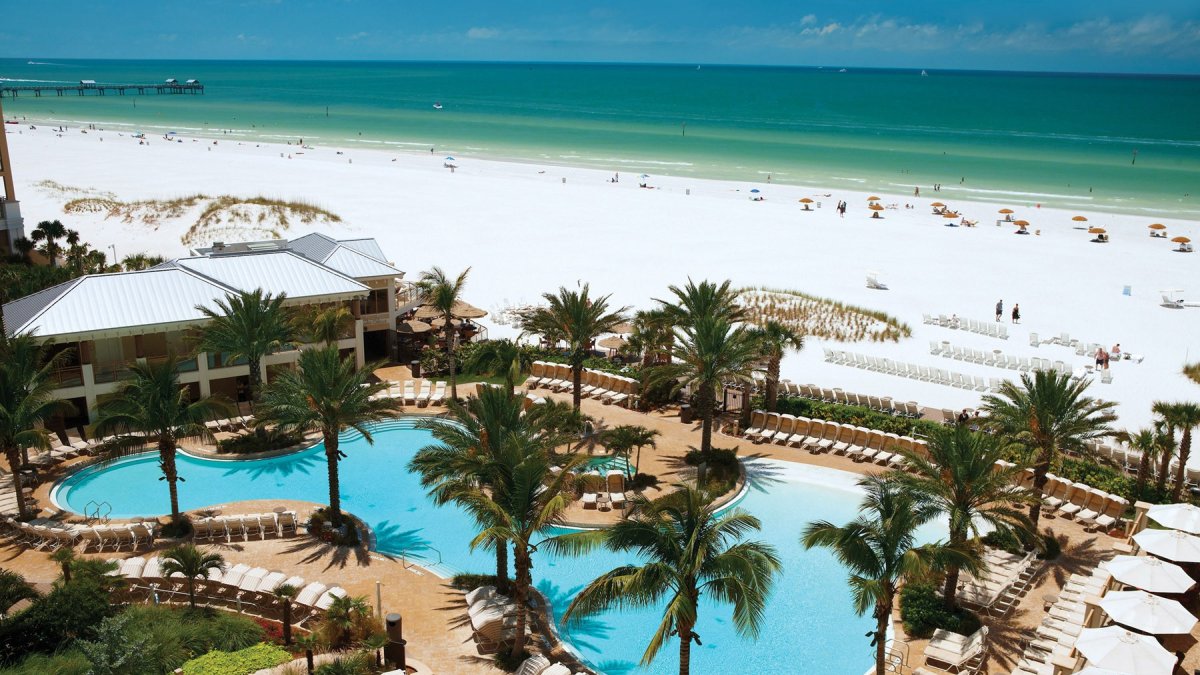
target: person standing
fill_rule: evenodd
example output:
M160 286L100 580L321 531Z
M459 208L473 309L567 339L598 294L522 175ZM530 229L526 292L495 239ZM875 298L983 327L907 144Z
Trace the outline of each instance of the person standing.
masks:
M1019 324L1020 316L1019 304L1014 304L1011 314L1012 322L1014 324Z
M998 323L1002 320L1003 312L1003 301L1002 299L997 302L995 309L995 319Z

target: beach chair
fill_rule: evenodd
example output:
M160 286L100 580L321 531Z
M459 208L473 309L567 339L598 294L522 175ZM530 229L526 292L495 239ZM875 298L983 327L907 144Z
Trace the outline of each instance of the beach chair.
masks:
M1097 491L1090 487L1081 483L1077 483L1073 492L1071 493L1070 500L1059 507L1057 511L1065 517L1072 519L1079 513L1085 509L1096 497Z
M609 494L610 502L614 508L623 509L626 505L625 482L625 476L623 472L619 470L610 470L605 477Z
M406 380L403 386L402 403L409 405L415 405L417 402L417 393L415 385L412 380Z
M424 407L428 405L432 392L432 383L428 380L424 380L421 385L420 390L416 397L415 401L418 407Z
M870 430L864 427L858 426L853 426L853 436L851 441L845 449L844 455L855 461L859 461L869 439ZM848 427L851 425L844 425Z
M326 591L328 587L324 584L320 582L311 582L297 593L294 604L303 607L310 608L314 608L317 601Z
M146 564L145 558L139 556L125 559L121 562L117 572L118 575L128 580L136 580L141 578L142 571Z
M882 432L875 430L870 430L867 440L867 443L860 455L861 459L865 461L874 461L875 457L881 452L885 446L886 440Z
M743 437L752 438L756 436L764 430L764 426L767 418L767 414L763 409L752 410L749 425L742 433Z
M542 386L542 381L545 375L546 369L546 362L542 361L534 361L531 365L530 374L525 383L530 389L535 389Z
M808 433L813 422L809 417L798 416L795 421L792 434L784 441L786 445L793 447L800 447L808 437Z
M827 422L821 420L813 419L810 423L805 438L800 441L800 447L811 452L816 453L819 449L817 444L822 440Z
M787 414L782 414L780 423L776 431L764 440L773 443L786 443L787 439L794 433L794 429L797 418L793 415Z
M1110 500L1100 512L1091 522L1097 530L1108 531L1121 521L1128 506L1128 500L1118 496L1112 495Z
M941 629L936 629L924 651L926 665L931 665L931 662L945 664L948 668L958 672L974 664L977 660L981 662L986 648L986 637L989 629L985 626L970 636L964 636Z
M755 443L763 442L771 438L778 429L781 421L781 415L778 413L767 413L767 418L764 425L761 430L756 433L753 437Z
M841 426L834 442L830 447L832 454L839 455L846 455L856 436L856 427L847 424Z
M831 450L841 431L842 424L836 422L826 421L821 438L815 442L814 447L816 448L815 452L825 452Z

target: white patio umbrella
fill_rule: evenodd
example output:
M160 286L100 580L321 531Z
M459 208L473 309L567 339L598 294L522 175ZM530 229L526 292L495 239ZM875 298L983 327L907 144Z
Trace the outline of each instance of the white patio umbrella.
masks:
M1109 592L1100 600L1099 605L1113 621L1133 629L1156 635L1188 634L1197 622L1196 618L1177 601L1161 597L1140 591L1127 591Z
M1195 581L1179 566L1151 556L1138 556L1123 555L1117 556L1107 563L1107 569L1118 582L1152 593L1180 594L1185 592L1195 585Z
M1148 529L1134 535L1133 539L1142 549L1154 555L1176 562L1187 562L1191 563L1200 562L1200 538L1177 530L1156 530Z
M1125 675L1124 671L1120 671L1088 665L1079 671L1076 671L1075 675Z
M1151 507L1148 511L1148 516L1165 527L1194 534L1200 534L1200 507L1191 504L1181 503L1157 505Z
M1083 629L1075 642L1075 649L1088 660L1090 666L1112 670L1128 675L1171 675L1176 661L1175 656L1165 649L1153 637L1134 633L1117 626Z

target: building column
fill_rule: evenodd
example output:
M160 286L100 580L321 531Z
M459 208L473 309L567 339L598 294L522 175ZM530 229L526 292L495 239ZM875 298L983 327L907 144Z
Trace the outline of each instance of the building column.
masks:
M364 337L364 328L362 318L357 318L355 322L355 351L356 367L360 369L365 366Z
M197 370L200 393L201 398L211 396L211 388L209 376L208 361L208 354L204 352L197 353Z

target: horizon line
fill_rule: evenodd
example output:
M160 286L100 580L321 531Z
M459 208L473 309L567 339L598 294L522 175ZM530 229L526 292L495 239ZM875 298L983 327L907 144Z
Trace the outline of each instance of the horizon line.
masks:
M381 58L310 59L300 58L247 58L233 59L184 57L178 58L81 57L30 56L0 56L0 60L52 59L64 61L166 62L238 63L350 63L519 65L570 66L612 66L744 68L815 70L834 69L877 71L931 71L945 73L975 73L1128 77L1169 77L1200 78L1200 72L1153 72L1131 71L1127 72L981 68L976 69L909 66L853 66L842 64L809 65L787 64L695 62L677 61L572 61L487 59L440 59L418 58L409 59Z

